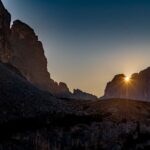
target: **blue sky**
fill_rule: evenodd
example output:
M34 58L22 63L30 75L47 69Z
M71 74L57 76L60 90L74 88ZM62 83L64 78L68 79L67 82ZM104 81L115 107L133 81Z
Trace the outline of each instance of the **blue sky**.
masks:
M103 94L107 82L112 79L115 74L122 73L129 75L132 73L137 72L150 66L150 16L150 1L146 0L3 0L6 7L12 15L12 20L19 19L33 27L40 40L43 42L46 56L48 60L48 69L53 79L66 82L71 89L75 88L79 88L85 91L95 94L99 96Z

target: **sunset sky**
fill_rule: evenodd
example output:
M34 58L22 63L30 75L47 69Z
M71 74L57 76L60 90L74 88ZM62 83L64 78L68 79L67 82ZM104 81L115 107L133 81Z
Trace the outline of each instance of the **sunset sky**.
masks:
M150 0L3 0L4 5L12 15L12 20L19 19L28 24L34 29L39 38L43 43L46 56L48 60L48 69L53 79L59 82L60 81L66 82L70 89L79 88L85 91L95 94L98 96L102 96L107 82L111 80L115 74L122 73L129 75L135 72L137 72L150 66Z

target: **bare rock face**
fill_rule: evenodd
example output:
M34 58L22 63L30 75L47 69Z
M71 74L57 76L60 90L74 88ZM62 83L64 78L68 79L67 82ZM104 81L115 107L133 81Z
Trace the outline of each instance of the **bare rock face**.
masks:
M58 97L68 98L72 98L74 96L69 90L69 89L66 84L62 82L58 83L51 79L50 75L47 69L47 60L45 56L43 47L42 42L38 40L38 36L37 36L32 28L26 24L18 20L14 21L12 26L10 29L11 16L7 10L4 7L1 1L1 0L0 1L0 61L4 63L8 63L10 64L19 70L22 75L23 76L31 83L37 87L43 90L49 91L50 92L54 95ZM82 93L80 90L80 94L75 92L75 97L79 96L80 97L84 96L87 97L88 93Z
M41 89L43 89L49 91L55 95L61 95L70 93L68 88L66 84L62 83L59 84L50 78L50 74L47 70L47 60L45 56L43 47L42 43L38 40L38 38L33 29L24 23L18 20L15 20L13 24L11 30L10 42L13 50L13 55L11 60L11 64L18 68L27 79L28 80L35 85Z
M67 85L67 84L62 82L58 83L52 80L54 82L51 82L50 92L51 90L52 92L56 97L61 98L70 98L72 94L69 89Z
M10 39L11 47L13 51L13 55L11 59L11 64L18 68L27 79L35 85L45 90L49 88L50 76L47 70L47 61L44 55L44 52L42 44L38 39L33 30L27 25L18 20L14 22L11 29L11 34Z
M18 69L25 78L40 89L49 91L55 95L61 95L70 93L68 88L67 85L61 83L59 84L50 78L50 74L47 70L47 60L44 54L44 50L42 44L38 39L38 38L33 29L26 24L18 20L14 21L13 25L12 26L10 30L11 14L6 10L4 6L0 0L0 61L4 63L9 63Z
M120 75L116 75L111 82L107 83L107 85L105 91L105 95L103 96L110 98L116 98L116 97L120 98L125 95L124 82L125 75L123 74L118 74ZM119 87L119 91L118 89Z
M10 29L10 25L11 17L9 13L4 7L1 1L0 2L0 60L4 62L9 62L9 59L11 55L11 53L9 45L9 41Z
M134 73L131 77L130 81L129 82L125 82L124 77L125 79L125 75L121 74L122 75L116 75L112 81L108 83L106 87L104 97L102 98L125 98L139 100L144 100L149 101L150 99L150 67L144 70L139 73Z
M98 98L96 96L82 91L78 89L74 89L73 94L73 98L76 99L89 100L95 100Z

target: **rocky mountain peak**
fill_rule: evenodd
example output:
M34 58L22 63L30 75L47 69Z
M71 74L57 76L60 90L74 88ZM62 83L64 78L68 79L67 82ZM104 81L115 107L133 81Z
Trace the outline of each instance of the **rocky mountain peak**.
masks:
M108 82L106 87L104 97L102 98L124 98L140 100L150 100L150 67L148 67L148 68L138 73L135 73L131 75L131 78L129 83L127 85L125 82L123 78L124 78L124 75L116 75L113 79L112 81Z
M34 41L38 41L38 38L35 33L33 29L28 25L19 20L15 20L17 21L14 21L12 26L11 31L12 34L17 34L15 35L19 37L17 38L24 39L25 39L32 42Z
M14 21L12 27L10 28L11 17L10 13L6 10L4 6L0 0L0 53L0 61L4 63L9 63L13 66L17 68L20 72L28 81L36 86L41 89L44 90L48 91L54 94L64 93L65 92L70 94L69 88L68 88L66 84L61 83L59 84L53 80L51 78L49 73L47 69L47 60L45 56L43 46L41 41L39 41L38 37L34 31L30 26L23 22L19 20Z
M60 81L59 86L62 90L62 91L66 92L70 90L69 89L66 83L62 82L61 83Z
M61 82L59 83L55 82L53 79L52 80L49 73L47 69L47 60L44 53L44 49L41 41L39 41L38 37L35 33L33 29L28 25L19 20L15 20L17 21L14 21L12 26L11 29L11 35L10 40L11 46L13 49L13 54L11 62L15 67L19 69L26 78L32 83L41 89L44 90L48 91L54 94L54 95L62 97L67 95L70 94L69 88L68 88L66 84Z
M14 21L13 26L12 24L11 31L10 42L13 53L11 60L11 62L15 67L19 69L26 78L35 85L42 89L47 90L49 88L50 76L47 70L47 60L44 54L44 51L42 43L38 40L38 38L35 33L33 29L24 23L18 20L16 21Z
M45 90L50 92L54 95L59 97L63 97L71 98L75 96L69 91L69 89L66 84L62 82L58 83L51 79L50 74L47 69L47 61L42 43L38 38L38 37L34 31L30 26L23 22L19 20L14 21L10 29L11 16L8 11L4 8L4 6L0 0L0 54L0 61L4 63L9 63L20 71L21 74L31 83L40 89ZM83 95L87 97L88 93L84 93L84 95L80 90L80 95L84 96Z
M114 76L113 81L116 81L124 79L125 75L123 74L117 74L119 75L115 75L115 78Z

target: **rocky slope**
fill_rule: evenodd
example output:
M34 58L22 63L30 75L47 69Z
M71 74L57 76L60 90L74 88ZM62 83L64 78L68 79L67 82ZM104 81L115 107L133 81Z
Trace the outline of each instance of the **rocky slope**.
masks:
M50 150L61 149L81 149L85 150L90 149L97 150L101 149L106 150L114 149L119 150L133 149L131 150L145 149L150 147L150 130L149 126L150 112L150 103L123 99L117 99L88 101L84 101L80 100L76 101L65 101L54 98L49 92L41 91L30 83L22 76L18 70L9 64L0 63L0 129L0 146L1 150L31 150L35 149L39 150L52 149Z
M82 91L78 89L74 89L72 98L75 99L89 100L95 100L98 98L96 96Z
M26 79L21 76L20 77L20 72L15 68L12 66L8 64L4 64L0 63L0 114L0 124L12 120L34 117L48 113L57 112L66 112L69 108L62 102L64 101L55 98L48 92L40 90L27 81Z
M130 81L127 83L124 81L125 75L121 74L122 75L116 75L111 82L108 83L106 87L104 97L102 98L126 98L138 100L144 100L149 101L150 99L150 67L138 73L133 74L131 77Z
M34 126L34 129L30 128L31 129L22 130L18 133L19 132L13 133L10 137L9 133L9 139L5 139L0 142L0 146L2 150L31 150L35 149L40 150L52 149L50 150L61 149L59 150L69 149L96 150L112 150L125 150L129 149L134 150L144 150L149 149L150 145L150 130L149 126L150 110L150 104L145 102L134 101L122 99L112 99L104 101L79 101L77 102L73 101L69 101L71 107L77 108L79 112L86 112L86 113L75 115L73 113L67 117L67 114L62 117L54 115L56 117L50 115L48 116L51 118L53 117L53 122L48 123L47 125L42 128L35 128L37 125Z

